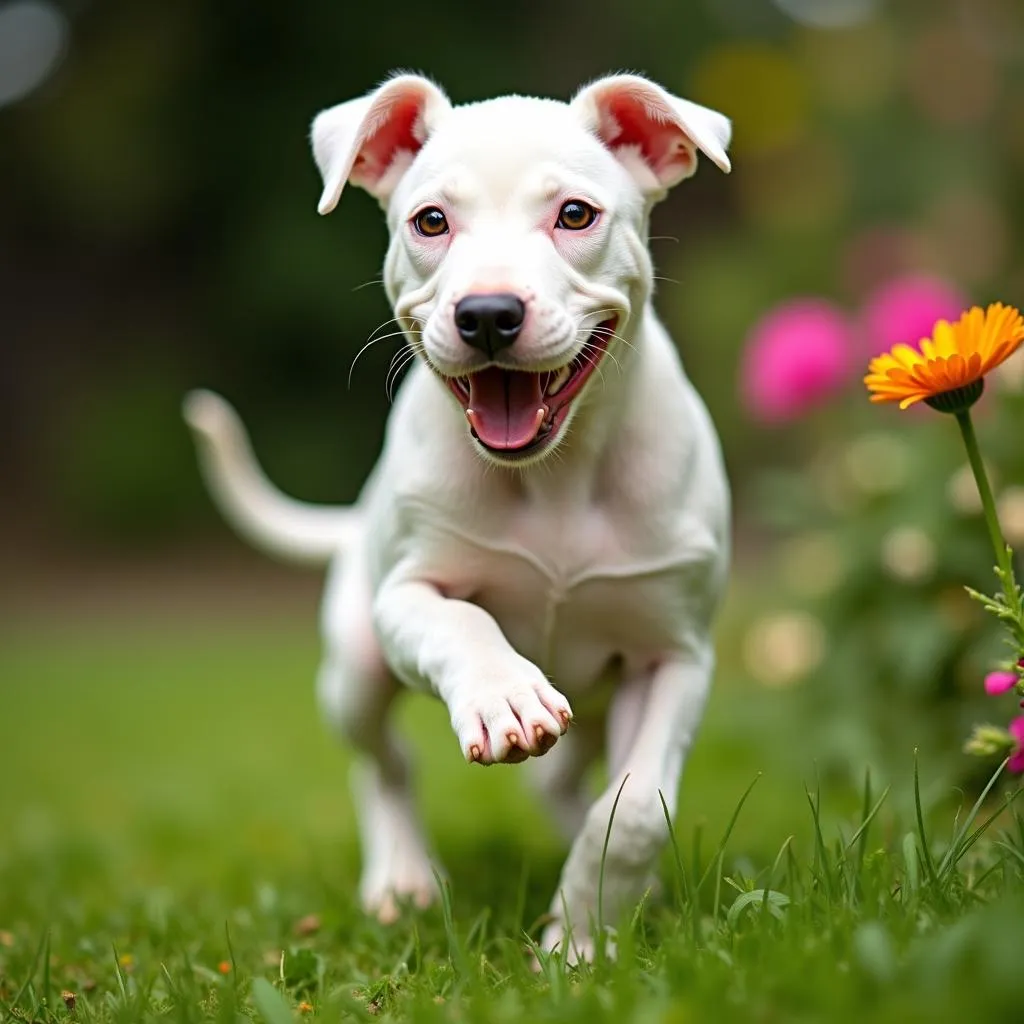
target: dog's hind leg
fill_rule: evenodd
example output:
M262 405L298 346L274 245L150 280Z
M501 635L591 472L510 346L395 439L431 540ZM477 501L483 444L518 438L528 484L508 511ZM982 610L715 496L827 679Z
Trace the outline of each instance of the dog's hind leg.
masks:
M397 918L404 899L425 907L436 895L434 869L414 806L408 756L389 724L389 715L398 687L381 654L371 622L371 592L360 552L354 549L332 571L324 601L324 634L326 647L318 678L318 696L325 717L340 737L356 749L352 778L363 860L360 894L364 908L386 922Z
M560 885L551 907L552 923L546 928L540 944L545 950L560 949L569 960L592 959L597 945L594 931L598 925L615 925L631 903L640 898L659 853L669 835L668 819L674 818L682 768L703 712L715 657L707 641L695 640L689 649L677 651L653 667L648 678L640 678L623 687L612 710L613 724L610 737L611 776L609 785L590 808L563 869Z

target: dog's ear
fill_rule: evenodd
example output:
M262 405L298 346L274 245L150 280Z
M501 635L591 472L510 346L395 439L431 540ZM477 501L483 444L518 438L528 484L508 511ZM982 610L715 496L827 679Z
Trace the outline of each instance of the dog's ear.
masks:
M443 91L427 79L416 75L400 75L390 79L369 95L323 110L313 121L311 133L314 156L323 180L324 188L318 207L319 214L328 214L334 209L347 182L364 188L384 203L441 117L452 108Z
M672 95L657 85L637 75L616 75L597 80L579 91L571 103L587 129L594 132L628 169L646 193L659 194L693 174L696 169L698 149L724 171L730 171L731 165L726 152L731 136L731 124L728 118L718 112Z

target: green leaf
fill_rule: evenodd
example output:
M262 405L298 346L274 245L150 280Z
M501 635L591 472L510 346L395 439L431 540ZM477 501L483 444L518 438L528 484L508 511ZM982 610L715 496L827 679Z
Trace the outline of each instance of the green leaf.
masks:
M783 917L782 911L791 902L789 896L781 892L774 890L757 889L740 894L730 907L727 916L727 925L734 930L740 916L747 907L757 904L768 910L775 917L779 919Z
M285 986L289 989L306 990L315 987L322 972L322 964L321 959L314 951L307 948L293 948L286 952L283 959L282 976Z
M264 1024L294 1024L294 1016L287 1002L278 990L265 978L256 978L252 986L252 1000Z

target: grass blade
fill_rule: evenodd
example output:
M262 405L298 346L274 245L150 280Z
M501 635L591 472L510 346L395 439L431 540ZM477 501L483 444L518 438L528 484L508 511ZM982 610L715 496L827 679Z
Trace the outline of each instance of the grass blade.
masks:
M600 863L598 882L597 921L597 929L596 944L599 944L603 955L604 943L603 897L604 891L604 881L607 853L613 824L618 804L624 788L630 776L626 773L616 793L611 810L605 834Z
M862 819L861 824L846 844L844 852L848 852L854 844L859 843L858 851L855 864L859 872L866 854L866 844L869 827L885 802L891 790L891 785L885 788L879 798Z
M930 853L921 800L918 749L914 749L914 797L917 826L920 843L920 850L929 879L933 882L937 881L935 867Z
M43 951L42 968L42 1003L49 1006L49 995L51 987L51 935L48 928L45 933L45 946ZM32 1012L39 1008L37 1006Z
M454 923L450 888L447 881L442 878L436 868L433 873L441 894L441 905L444 928L448 946L449 959L458 977L465 977L465 971L466 965L464 951L457 935Z
M13 1018L13 1012L18 1006L21 999L32 983L40 958L44 950L49 948L49 928L45 929L31 961L28 974L7 1008L7 1013Z
M774 861L770 872L769 873L766 889L770 889L774 882L780 865L783 858L789 849L795 837L791 834L783 843Z
M814 861L811 868L812 873L824 884L825 892L830 904L834 899L833 881L829 865L828 849L824 841L820 820L820 783L818 783L814 796L805 786L805 793L810 806L814 825L815 851Z
M115 972L115 974L121 998L127 1002L128 996L127 987L121 964L120 958L116 946L112 944L112 948Z
M689 889L688 880L679 849L676 835L672 818L662 791L659 789L658 793L661 803L668 830L670 844L676 868L677 894L682 910L689 902Z
M963 847L964 838L977 816L985 800L1001 776L1010 758L1006 758L998 767L977 799L963 822L956 831L952 840L938 868L938 876L940 880L945 878L954 865L959 861L965 851ZM989 827L987 822L984 827Z
M700 892L712 869L717 864L720 869L725 848L744 805L753 789L762 776L760 770L744 792L735 808L714 856L696 886L696 893Z
M964 837L981 808L982 803L1007 763L1005 760L998 768L965 820L963 826L949 847L939 866L939 873L942 877L946 871L952 870L961 859L988 830L994 820L1012 804L1021 794L1021 790L1016 790L1004 799L1000 805L965 839Z
M914 832L908 832L904 837L903 843L904 867L905 865L904 887L910 890L911 895L916 895L920 887L920 859L918 851L919 847L917 836Z

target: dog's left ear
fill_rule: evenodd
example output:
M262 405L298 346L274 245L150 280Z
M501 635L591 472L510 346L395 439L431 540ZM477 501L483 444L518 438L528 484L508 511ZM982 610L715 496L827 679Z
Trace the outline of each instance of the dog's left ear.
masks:
M382 203L386 202L398 181L443 115L452 108L443 91L420 75L402 74L391 78L370 94L323 110L313 121L311 133L314 156L323 180L324 188L318 207L320 214L330 213L336 206L346 182L363 187Z
M657 195L693 174L697 165L697 150L704 152L722 171L729 172L732 167L726 152L731 136L731 123L723 114L672 95L657 85L637 75L616 75L597 80L579 91L571 103L587 129L593 131L627 168L645 192Z

